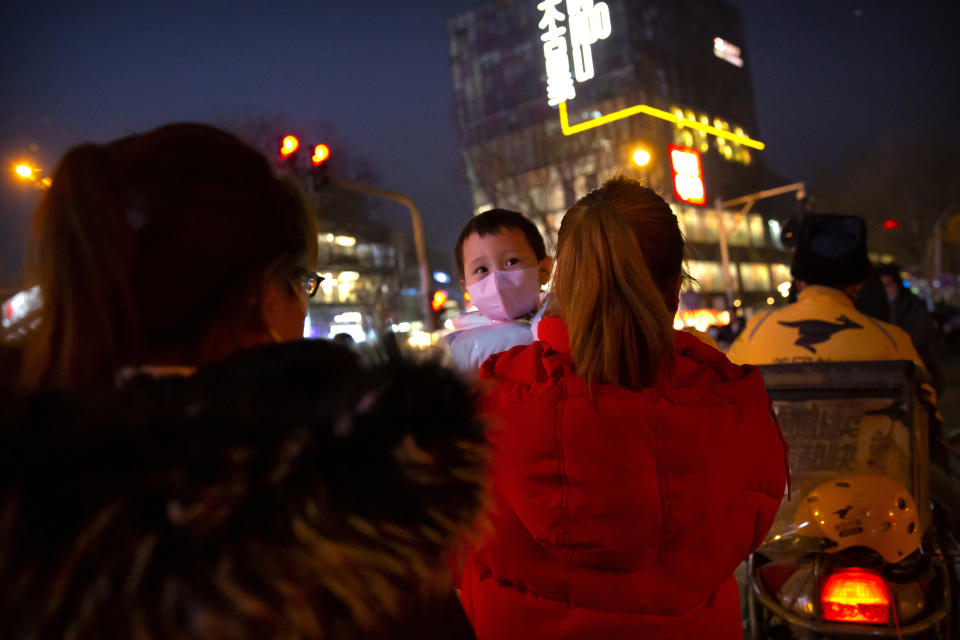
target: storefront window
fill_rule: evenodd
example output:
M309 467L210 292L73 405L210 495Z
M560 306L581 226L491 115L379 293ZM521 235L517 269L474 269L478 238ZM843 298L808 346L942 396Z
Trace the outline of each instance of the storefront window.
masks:
M704 292L720 292L725 291L725 284L722 277L722 271L720 262L701 261L691 260L686 263L690 275L698 281L700 286L700 290ZM737 289L736 270L735 265L731 264L729 271L733 288Z
M724 219L727 225L728 233L728 244L731 246L750 246L750 236L746 217L737 215L729 212L724 212Z
M712 210L681 206L675 208L679 226L687 241L708 243L718 241L718 229L716 213Z
M749 230L751 243L753 246L761 248L765 246L765 238L764 221L762 215L749 215Z
M320 287L312 302L323 304L373 304L376 300L376 293L382 283L382 277L361 276L357 271L343 271L338 273L320 273L325 279L320 283Z
M777 288L784 283L788 283L792 281L790 266L782 263L775 263L770 265L773 288Z
M716 242L719 238L719 230L718 219L716 211L712 209L693 209L694 212L702 222L701 242Z
M771 290L770 281L770 272L767 265L763 263L740 263L739 267L742 287L744 292L762 292Z
M771 239L771 243L774 248L778 250L783 250L785 249L781 241L781 223L777 220L769 220L768 225Z

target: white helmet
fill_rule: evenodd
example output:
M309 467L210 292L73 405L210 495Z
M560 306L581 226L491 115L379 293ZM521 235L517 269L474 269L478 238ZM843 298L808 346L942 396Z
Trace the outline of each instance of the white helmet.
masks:
M838 477L817 487L807 495L795 514L794 523L803 535L811 535L826 538L837 544L828 550L832 552L855 546L864 546L875 550L888 562L895 563L906 557L921 545L920 518L912 496L901 483L886 476L870 474L858 474Z

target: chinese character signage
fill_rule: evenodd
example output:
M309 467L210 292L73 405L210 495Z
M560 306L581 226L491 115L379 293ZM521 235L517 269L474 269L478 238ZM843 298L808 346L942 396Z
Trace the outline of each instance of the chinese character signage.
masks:
M574 82L583 82L595 77L591 46L599 40L609 37L611 29L609 8L606 3L586 0L543 0L536 7L543 14L538 26L541 31L547 79L547 91L548 105L555 106L576 96Z
M715 135L712 145L723 159L744 164L751 164L752 158L749 149L736 140L748 135L741 126L733 125L723 118L712 116L702 112L696 114L692 109L672 106L671 111L677 118L674 134L674 144L694 148L703 153L707 152L711 147L709 135L707 131L690 127L687 123L697 122L705 126L711 126L720 131L733 133L737 139L733 140Z

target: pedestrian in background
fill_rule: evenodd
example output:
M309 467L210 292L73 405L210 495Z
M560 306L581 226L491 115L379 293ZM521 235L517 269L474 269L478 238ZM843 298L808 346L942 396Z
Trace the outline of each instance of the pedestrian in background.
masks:
M901 275L901 266L895 263L880 265L877 269L877 273L886 293L888 314L885 320L900 327L909 334L913 344L934 381L938 395L942 394L944 386L944 378L935 355L937 334L934 323L934 319L927 306L926 302L921 299L907 287Z
M461 582L461 598L479 639L635 638L730 639L742 637L739 598L733 571L763 540L783 497L787 473L786 450L759 371L731 364L722 353L689 334L672 329L683 278L684 242L674 213L654 191L631 179L615 178L576 203L562 218L551 302L538 328L539 342L490 357L480 369L479 381L490 391L485 404L494 422L492 533L468 554Z
M59 164L33 218L25 269L27 287L39 287L42 302L26 335L7 338L20 352L16 383L23 389L86 389L111 385L121 368L148 366L159 372L186 372L253 344L301 338L308 297L316 288L317 237L314 218L297 190L274 173L266 157L228 133L201 124L175 124L101 145L88 143L69 150Z

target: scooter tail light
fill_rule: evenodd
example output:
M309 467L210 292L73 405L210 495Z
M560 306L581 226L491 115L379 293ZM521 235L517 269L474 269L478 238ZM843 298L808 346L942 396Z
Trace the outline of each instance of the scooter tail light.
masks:
M820 593L823 620L842 622L888 624L890 615L890 593L885 581L878 573L860 568L848 568L831 574L824 583Z

